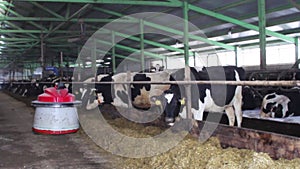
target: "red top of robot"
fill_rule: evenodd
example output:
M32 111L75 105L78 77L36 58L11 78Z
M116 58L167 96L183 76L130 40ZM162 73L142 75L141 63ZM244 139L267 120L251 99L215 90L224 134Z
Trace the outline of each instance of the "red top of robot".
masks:
M72 94L68 93L68 89L58 89L55 87L50 87L45 89L43 94L40 94L38 97L38 101L43 102L74 102L75 100L75 96Z

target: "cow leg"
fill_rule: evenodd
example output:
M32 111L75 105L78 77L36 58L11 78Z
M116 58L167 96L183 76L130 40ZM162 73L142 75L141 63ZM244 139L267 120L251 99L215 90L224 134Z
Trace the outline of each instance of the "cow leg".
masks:
M242 115L241 104L236 105L234 106L235 110L235 115L237 119L237 126L240 127L241 127L242 119Z
M238 86L236 90L235 98L233 104L235 112L235 115L237 119L237 126L240 127L241 127L242 119L242 107L241 109L242 105L242 91L241 86Z
M205 109L205 103L202 103L200 99L199 101L199 110L193 109L192 107L192 110L191 110L194 116L194 119L197 120L202 121L203 119L203 113Z
M229 125L232 126L234 126L235 118L235 113L233 112L235 112L232 106L228 106L230 107L226 107L225 110L227 116L229 121Z

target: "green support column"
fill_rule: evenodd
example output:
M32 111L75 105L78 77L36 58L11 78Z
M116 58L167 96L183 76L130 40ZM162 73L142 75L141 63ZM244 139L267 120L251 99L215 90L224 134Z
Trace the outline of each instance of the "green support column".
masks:
M295 37L295 63L299 58L299 37Z
M188 17L188 5L187 1L184 1L183 6L184 22L184 51L185 65L188 66L189 66L189 38Z
M140 22L140 47L141 63L141 69L143 73L145 69L145 63L144 48L144 23L142 19L141 18L139 24Z
M259 30L260 48L260 68L261 70L265 70L266 68L266 25L265 8L265 0L258 0L258 7L259 25Z
M185 67L185 81L190 81L190 77L189 60L189 34L188 17L188 5L187 0L185 0L183 3L183 8L184 26L184 32L183 36L184 40L184 49ZM191 104L191 85L186 85L185 88L186 96L187 100L186 101L186 105L187 119L192 119Z
M113 30L111 34L112 34L112 69L113 73L116 73L116 60L115 45L115 33Z

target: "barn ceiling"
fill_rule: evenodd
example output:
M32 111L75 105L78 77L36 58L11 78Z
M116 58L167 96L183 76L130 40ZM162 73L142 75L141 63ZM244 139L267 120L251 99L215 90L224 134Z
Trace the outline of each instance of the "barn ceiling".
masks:
M24 0L0 0L0 49L1 67L5 67L13 62L29 64L41 62L41 55L49 63L58 59L61 54L71 62L75 60L86 41L90 37L98 30L107 24L116 21L121 25L120 30L114 30L114 38L121 37L125 38L116 45L114 51L110 50L104 54L108 56L115 54L117 62L128 56L133 52L140 51L141 47L148 50L144 53L146 58L162 59L167 56L175 56L183 53L183 47L180 40L184 31L182 23L172 19L166 19L156 12L174 15L180 18L184 18L183 1L177 0L165 0L159 1L143 0ZM257 46L259 41L259 33L258 0L188 0L187 5L189 22L196 26L201 31L189 30L190 52L205 52L219 50L233 50L237 47ZM265 0L266 33L268 44L275 43L295 43L295 39L300 36L300 0ZM151 33L145 33L143 37L139 34L127 36L140 29L131 27L129 23L138 23L142 22L145 29L158 30L168 32L168 36ZM130 15L145 12L153 12L143 18L123 17ZM105 45L110 44L112 39L99 39L100 44ZM112 30L106 30L102 33L111 34ZM144 43L140 42L142 37ZM135 60L140 58L131 58Z

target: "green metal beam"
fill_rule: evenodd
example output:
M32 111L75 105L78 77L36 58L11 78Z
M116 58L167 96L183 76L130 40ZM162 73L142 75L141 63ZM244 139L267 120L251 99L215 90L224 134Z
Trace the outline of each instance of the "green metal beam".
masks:
M68 3L88 3L111 4L116 4L133 5L142 5L159 6L175 7L179 7L181 5L177 2L175 1L169 2L171 1L158 1L140 0L102 0L20 0L18 1L33 2L58 2L63 3L61 2Z
M177 48L171 46L156 42L145 39L144 38L144 43L147 44L158 47L161 47L169 50L178 52L184 54L184 50ZM118 32L115 32L116 35L132 40L139 42L141 40L137 37L131 36ZM190 53L188 54L193 54L191 53Z
M115 56L119 58L124 59L130 60L136 62L140 62L140 60L133 58L132 58L118 54L115 53ZM105 51L104 51L97 49L96 51L100 53L106 55L104 54L108 54L112 55L112 53ZM85 50L89 50L91 49L84 46L83 48L85 48Z
M73 18L77 16L79 14L85 10L89 7L90 7L90 4L87 4L85 5L75 12L68 18L67 17L67 21L68 21ZM47 38L50 34L54 32L63 26L66 22L63 22L59 24L49 32L45 35L44 34L43 38Z
M41 30L14 30L0 29L0 33L41 33Z
M15 7L14 6L13 4L6 1L0 1L0 5L5 6Z
M23 17L23 16L12 10L11 9L4 6L1 6L0 4L0 9L1 7L4 11L5 10L14 15L17 17ZM40 25L35 23L36 22L30 21L28 21L28 23L42 30L46 30L46 28L44 28L44 27ZM5 15L4 17L6 17Z
M0 29L0 33L39 33L37 34L44 33L51 33L54 31L48 30L49 31L33 30L14 30ZM60 30L56 30L55 33L64 34L77 34L81 31L74 31ZM86 32L93 33L94 33L94 31L88 31Z
M44 6L39 4L40 3L35 2L31 2L32 4L47 12L52 15L56 17L57 18L64 19L64 17L51 10Z
M256 0L241 0L241 1L230 3L228 5L213 9L211 10L215 12L216 12L228 9L246 3L253 1L258 1ZM295 16L294 18L286 20L288 19L284 18L279 21L273 22L268 22L268 26L278 25L283 23L292 22L300 20L300 17ZM273 8L266 10L266 13L270 13L279 11L291 8L294 7L290 4L286 5L285 5ZM253 17L257 17L257 12L254 13L250 14L249 14L239 17L239 20L243 20L248 19ZM216 26L220 23L215 23L211 24L203 25L204 26L203 29L215 26ZM190 20L195 19L199 17L200 16L196 13L197 14L191 15L189 16ZM235 32L243 31L241 28L239 29L234 29ZM219 33L212 35L214 36L220 36L225 34L217 34ZM167 13L171 10L169 9L161 12ZM165 25L167 26L171 26L175 24L169 24L171 25ZM192 3L192 1L189 1L189 3ZM171 8L171 9L175 9L176 8ZM148 17L146 18L150 18L152 17ZM220 33L222 33L221 31Z
M0 41L7 42L22 41L35 41L40 39L34 38L12 38L4 37L6 38L2 38Z
M78 45L74 44L47 44L47 47L52 47L56 48L61 47L74 47Z
M197 40L213 45L219 46L226 49L230 50L234 50L234 46L229 45L222 43L210 40L206 38L201 37L196 35L189 34L189 38L196 40ZM183 32L178 30L173 29L168 27L153 23L152 22L144 21L144 24L151 27L162 30L179 35L183 36ZM138 20L137 18L129 17L129 16L127 17L135 21L139 21ZM116 16L122 17L123 15L119 13L115 12L113 13L118 15ZM106 13L106 11L104 10L102 11ZM112 13L110 12L110 14L114 14ZM146 43L146 40L145 41Z
M127 51L132 52L140 52L140 50L138 49L133 48L126 46L118 44L115 44L114 46L117 48ZM165 57L161 55L156 54L149 52L145 51L144 54L150 57L158 59L164 59ZM105 41L101 40L97 40L97 42L107 45L108 45L112 46L113 44L110 42Z
M119 17L123 17L124 15L120 13L105 9L99 7L95 7L95 5L93 8L94 10L102 12L108 14L113 15ZM127 19L131 19L133 18L129 18Z
M23 47L21 48L28 47L29 47L33 44L0 44L0 46L5 47Z
M36 42L37 41L33 41L29 40L31 41L19 41L7 42L3 44L0 44L0 46L3 45L9 44L7 45L16 44L24 44L32 42Z
M215 41L210 40L206 38L200 36L189 34L189 38L192 39L201 41L212 45L219 46L226 49L230 50L234 50L234 46L229 45ZM183 32L178 30L173 29L165 26L160 25L146 21L145 20L145 25L153 27L157 29L159 29L169 32L179 35L182 35L183 37Z
M255 25L250 24L239 20L211 11L201 8L197 6L195 6L191 4L189 4L189 9L212 17L228 22L238 25L245 28L257 31L259 31L259 27ZM294 39L292 38L279 33L268 30L266 30L266 34L270 36L276 37L282 40L292 43L294 43Z
M5 23L18 30L23 30L23 29L16 25L10 22L6 21ZM25 34L34 38L37 38L37 36L27 32Z
M122 59L125 59L136 62L140 62L140 60L133 58L132 58L118 54L115 53L115 56ZM97 50L97 52L104 54L108 54L112 55L112 53L108 52L100 51L102 50Z
M125 19L124 20L118 19L119 20L114 19L110 19L92 18L72 18L74 19L63 18L45 17L16 17L0 16L0 21L29 21L54 22L82 22L103 23L116 22L125 23L136 22L134 21L133 21Z

